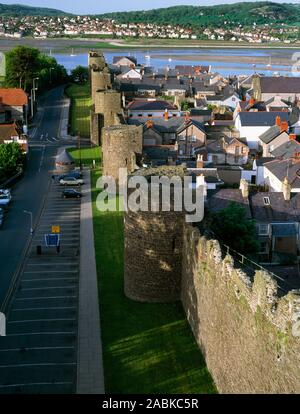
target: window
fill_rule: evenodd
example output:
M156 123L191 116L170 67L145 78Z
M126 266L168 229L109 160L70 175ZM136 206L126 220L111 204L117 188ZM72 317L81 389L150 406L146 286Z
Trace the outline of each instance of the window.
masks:
M152 114L148 114L148 117L152 117L153 115Z
M268 236L269 234L269 225L267 224L259 224L259 235L262 236Z
M138 117L143 117L143 114L138 114Z
M268 197L263 197L264 206L270 206L270 198Z
M259 253L264 254L264 253L268 253L268 243L266 242L261 242L260 245Z

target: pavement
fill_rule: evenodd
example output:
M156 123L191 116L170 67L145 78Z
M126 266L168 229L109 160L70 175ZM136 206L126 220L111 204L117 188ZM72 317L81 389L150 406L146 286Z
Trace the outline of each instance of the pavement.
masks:
M97 275L95 253L94 242L93 223L92 202L91 198L90 171L86 170L83 177L86 184L82 188L82 192L83 196L81 204L81 221L80 242L81 248L80 269L79 292L78 351L78 367L77 394L105 394L104 385L102 351L99 310L98 294Z

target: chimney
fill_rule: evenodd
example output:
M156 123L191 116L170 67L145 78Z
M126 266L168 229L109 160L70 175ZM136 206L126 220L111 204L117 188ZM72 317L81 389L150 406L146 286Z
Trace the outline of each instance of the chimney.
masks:
M291 185L290 185L287 177L286 176L282 184L282 186L283 196L285 201L290 201L291 195Z
M201 186L203 186L203 193L205 200L207 196L207 184L205 180L205 177L202 173L201 175L196 177L196 186L197 188Z
M281 126L281 120L280 116L276 116L276 118L275 125L279 127Z
M296 140L296 136L297 138L296 134L290 134L289 136L290 140Z
M166 107L163 117L164 115L164 119L167 120L169 119L169 115L168 110Z
M287 132L289 128L288 122L286 121L282 121L280 127L280 132L285 132L283 131Z
M153 127L153 121L151 120L147 120L146 125L147 128L149 129Z
M249 186L248 182L244 179L241 179L240 181L240 185L239 189L241 190L243 198L248 198L249 194Z
M190 112L188 111L186 112L185 113L185 122L188 123L190 122Z
M204 166L203 156L202 154L198 154L197 158L196 167L197 168L203 168Z
M156 75L154 71L152 74L152 78L155 79L156 79Z
M255 102L255 98L253 97L251 97L249 101L249 105L252 106L253 106Z

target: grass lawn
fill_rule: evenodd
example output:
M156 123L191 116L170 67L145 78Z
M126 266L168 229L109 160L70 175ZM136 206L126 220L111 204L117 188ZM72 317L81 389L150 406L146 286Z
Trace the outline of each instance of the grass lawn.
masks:
M90 88L89 83L85 85L72 85L66 88L65 92L71 99L71 130L72 134L76 135L79 131L82 137L90 137L90 110L92 103L90 92Z
M96 162L96 168L99 168L100 166L102 155L101 148L99 147L93 147L89 148L82 148L81 150L81 154L82 164L85 166L91 167L92 169L94 159ZM76 165L79 166L80 152L78 149L72 148L68 148L68 152L72 155L76 162Z
M123 292L123 212L99 212L96 207L96 198L99 192L96 188L96 182L101 174L100 170L92 170L92 186L95 244L97 265L104 366L105 385L106 393L215 393L216 390L211 377L207 370L203 356L199 350L185 317L181 303L167 304L143 304L135 302L126 298Z

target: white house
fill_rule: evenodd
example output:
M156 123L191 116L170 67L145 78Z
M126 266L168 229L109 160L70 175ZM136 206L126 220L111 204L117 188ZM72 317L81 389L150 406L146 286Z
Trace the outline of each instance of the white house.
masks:
M240 133L240 138L246 138L247 144L250 149L258 149L260 140L258 138L272 126L276 125L276 118L279 116L282 122L288 122L289 118L289 112L281 112L275 111L273 112L261 111L258 112L239 112L235 119L235 127Z

